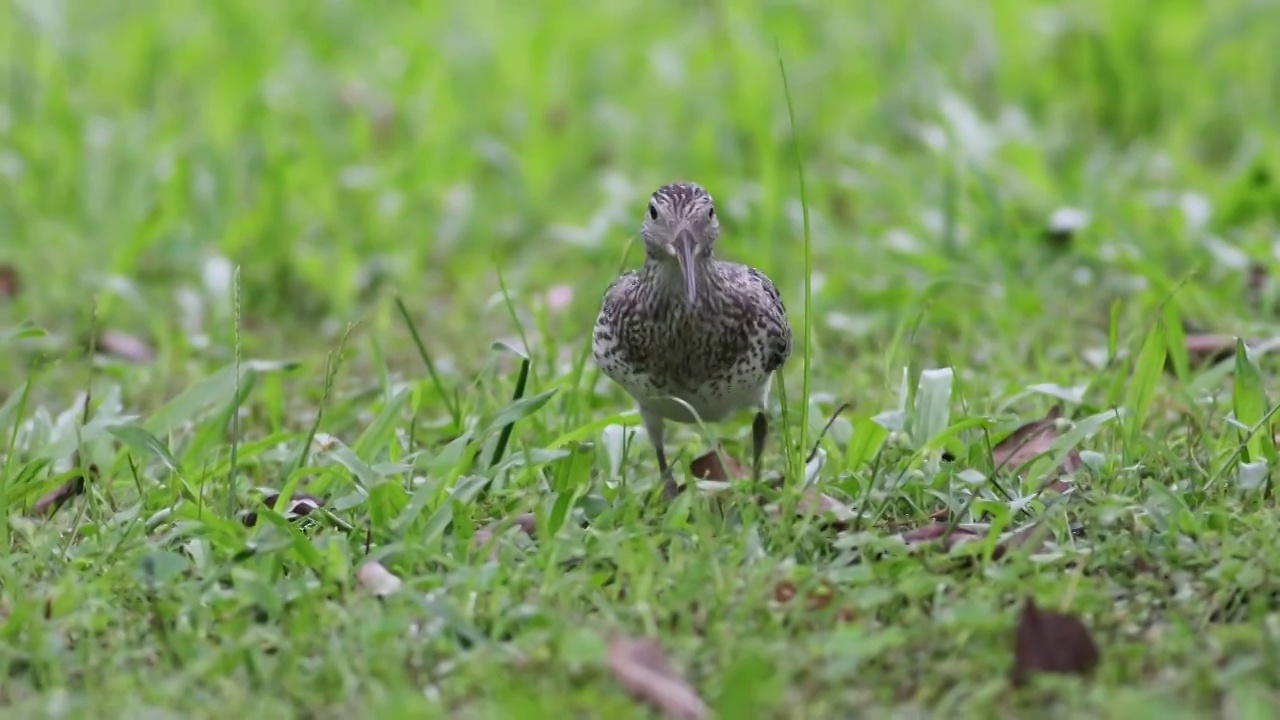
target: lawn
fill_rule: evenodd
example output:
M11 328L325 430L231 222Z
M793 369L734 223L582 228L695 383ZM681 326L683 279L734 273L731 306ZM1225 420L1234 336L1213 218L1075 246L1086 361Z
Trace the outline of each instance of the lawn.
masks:
M1273 717L1280 702L1280 536L1274 476L1280 239L1280 4L1258 0L1134 2L994 0L595 3L109 0L73 3L12 0L0 20L0 485L0 706L3 717L725 717ZM728 473L664 502L655 458L630 399L591 363L590 333L603 291L620 271L644 262L637 234L650 191L673 179L695 179L714 195L722 226L719 256L763 268L781 289L796 344L775 391L763 484ZM725 464L749 459L751 416L710 426L669 426L667 451L687 485L693 459L722 446Z

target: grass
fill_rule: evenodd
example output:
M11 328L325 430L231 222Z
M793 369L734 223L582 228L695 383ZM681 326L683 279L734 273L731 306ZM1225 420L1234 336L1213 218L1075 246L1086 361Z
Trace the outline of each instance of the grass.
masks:
M1276 704L1280 534L1272 486L1276 365L1262 341L1276 334L1275 244L1280 206L1280 70L1272 60L1280 10L1273 2L1062 2L530 3L175 2L13 3L0 14L0 260L22 284L0 301L0 468L3 708L8 717L261 716L639 717L648 711L621 690L605 663L610 634L653 635L719 717L971 716L1270 717ZM793 507L806 454L838 403L851 403L825 436L813 481L852 516L842 533L810 515L768 512L741 486L660 502L654 458L625 396L589 363L589 332L601 293L620 267L640 262L632 240L649 190L675 178L697 179L715 195L724 227L720 255L764 268L781 287L798 337L766 469L793 478L776 502ZM1082 617L1103 655L1090 678L1047 676L1024 690L1010 685L1014 623L1024 598ZM1044 528L1044 546L994 557L994 535L954 547L901 545L894 534L923 526L942 507L953 522ZM1060 437L1018 472L993 461L1000 439L1061 403ZM746 459L748 418L672 438L680 468L722 439L729 454ZM264 494L296 491L324 499L326 507L296 520L262 506ZM490 521L533 513L536 533L501 532L492 558L474 539ZM370 559L402 579L402 590L379 601L355 580ZM129 363L102 340L108 330L142 339L155 357ZM1203 331L1249 340L1207 364L1195 349ZM1066 494L1040 490L1073 449L1080 465ZM87 490L51 514L37 499L80 477ZM1088 213L1084 226L1054 233L1050 218L1066 207ZM825 608L779 596L829 589Z

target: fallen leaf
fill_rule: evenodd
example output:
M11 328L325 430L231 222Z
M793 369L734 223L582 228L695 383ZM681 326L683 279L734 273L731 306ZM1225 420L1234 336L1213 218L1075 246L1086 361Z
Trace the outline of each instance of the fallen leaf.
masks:
M848 530L850 524L856 515L847 505L811 486L804 491L799 503L798 509L801 514L812 515L823 515L830 519L827 528L838 532L843 532Z
M978 524L959 524L952 527L947 523L935 521L922 526L899 534L899 538L907 545L913 545L941 540L941 546L948 551L962 544L986 538L989 526ZM1013 550L1024 549L1031 552L1039 550L1048 539L1049 530L1033 523L1003 534L992 551L992 560L999 560Z
M1199 366L1220 361L1232 357L1236 350L1236 337L1228 334L1202 333L1185 335L1185 344L1190 365ZM1166 362L1166 369L1172 369L1172 362Z
M1014 472L1050 451L1061 434L1059 422L1062 417L1062 405L1055 405L1041 418L1019 427L997 444L992 450L993 462L997 470L1004 468ZM1064 475L1068 477L1084 467L1078 449L1071 448L1058 466L1051 472L1045 489L1057 492L1066 492L1072 484L1061 479Z
M9 299L17 296L20 292L22 287L20 277L16 268L11 265L5 264L0 266L0 299Z
M1064 493L1071 489L1074 485L1069 479L1083 467L1083 461L1077 448L1072 448L1066 455L1049 483L1044 487L1045 491Z
M54 514L69 500L85 492L87 484L84 474L77 474L56 488L40 498L33 506L33 513L50 517ZM99 471L97 465L90 465L88 469L89 481L96 481L99 475Z
M356 579L359 586L379 598L384 598L399 591L403 583L401 579L387 570L379 563L375 561L368 561L361 566L357 572Z
M291 499L287 508L280 512L287 520L293 520L309 515L317 509L324 506L324 499L302 493L297 493ZM280 493L272 493L265 496L262 501L267 507L275 509L280 499ZM242 522L245 526L252 527L257 524L257 512L249 511L242 516Z
M515 525L525 534L532 537L536 530L536 516L532 513L523 513L510 518L501 519L490 523L476 532L473 539L474 544L482 550L491 543L499 532ZM495 543L490 550L489 560L497 560L498 548Z
M690 471L696 479L714 482L722 482L749 477L751 473L747 467L719 447L690 461ZM813 513L824 512L835 515L838 522L847 522L854 515L844 504L809 487L799 503L800 512ZM806 475L803 482L809 485L821 468L826 456L821 450L821 441L842 412L849 407L849 403L843 403L836 408L815 440L812 448L805 461ZM781 489L785 481L785 477L775 477L765 483L774 489ZM819 462L814 465L815 458Z
M104 355L114 356L127 361L141 364L153 361L156 356L154 348L147 342L135 336L123 332L107 330L101 333L97 338L94 344L97 352Z
M905 532L900 535L901 539L908 545L937 540L946 539L944 546L947 550L954 546L964 538L974 538L980 535L976 532L956 525L948 536L947 532L950 524L943 522L932 522L926 525Z
M608 642L607 664L619 684L636 699L647 704L667 718L675 720L697 720L710 716L710 710L694 690L671 667L659 642L653 638L631 638L615 634Z
M1010 552L1017 550L1025 550L1030 553L1036 552L1042 548L1049 538L1049 527L1033 523L1011 532L1005 534L997 544L992 553L992 559L997 560L1001 559Z
M722 453L729 466L721 462L721 452L713 450L690 461L690 470L695 478L704 480L723 481L746 477L748 474L744 466L731 456L726 453Z
M1007 467L1010 471L1015 471L1049 451L1059 435L1057 424L1062 415L1061 405L1054 405L1043 418L1023 425L1015 430L997 444L993 449L993 461L997 468Z
M1020 612L1015 630L1012 681L1017 686L1023 685L1036 673L1073 674L1087 677L1100 661L1099 650L1085 625L1075 615L1039 609L1029 596Z

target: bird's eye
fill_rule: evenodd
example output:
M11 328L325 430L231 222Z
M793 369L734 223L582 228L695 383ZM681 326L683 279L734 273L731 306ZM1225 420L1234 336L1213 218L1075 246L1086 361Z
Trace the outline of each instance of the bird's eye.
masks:
M658 215L657 207L651 202L648 207L649 215L651 219L656 220Z
M715 219L715 211L714 207L710 208L709 207L708 218L711 219Z

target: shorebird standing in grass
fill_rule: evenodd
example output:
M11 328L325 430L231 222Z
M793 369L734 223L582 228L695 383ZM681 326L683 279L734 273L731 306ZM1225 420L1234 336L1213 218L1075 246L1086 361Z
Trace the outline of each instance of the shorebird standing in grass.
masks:
M716 422L745 409L756 408L753 424L753 473L758 481L768 426L766 403L773 375L791 355L792 336L781 297L773 282L758 269L712 257L720 228L711 196L695 182L672 182L653 192L641 228L646 254L643 268L622 274L606 291L593 331L593 357L602 372L625 389L636 402L656 454L668 499L679 492L664 451L664 420L686 423L698 421Z

